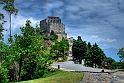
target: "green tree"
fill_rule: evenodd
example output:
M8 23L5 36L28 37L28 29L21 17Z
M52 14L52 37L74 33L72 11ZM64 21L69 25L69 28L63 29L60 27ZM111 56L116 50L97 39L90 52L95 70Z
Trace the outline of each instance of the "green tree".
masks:
M57 58L56 59L58 59L60 57L62 57L65 61L66 57L65 53L68 53L69 48L69 44L67 40L64 38L62 38L62 39L59 43L56 39L55 44L52 48L51 52L55 53L57 55L53 57Z
M4 40L3 39L4 34L2 33L5 29L4 30L3 25L6 21L4 19L4 14L0 13L0 41Z
M63 54L63 58L66 59L65 53L67 52L68 54L69 46L69 42L63 37L61 41L59 43L59 51Z
M8 75L8 70L5 68L1 66L0 67L0 83L8 83L9 79L8 81L8 76L7 73Z
M46 52L49 50L45 47L44 48L43 41L43 37L39 35L38 36L35 32L35 29L32 27L31 27L30 23L32 22L28 21L26 22L26 26L22 27L21 30L23 35L23 39L22 37L20 43L21 44L21 48L22 48L24 52L21 57L23 58L21 59L20 57L20 61L21 65L23 61L24 64L22 68L23 68L23 78L27 77L27 79L29 79L39 77L46 73L47 69L50 64L49 65L50 61L49 63L50 56L50 52ZM21 69L21 67L19 68ZM19 71L21 72L21 70ZM40 69L40 73L39 71ZM26 43L23 43L24 42Z
M81 37L79 35L77 40L74 40L72 48L72 54L74 55L72 55L74 59L74 60L78 60L80 64L82 63L82 59L85 59L86 58L87 46L86 41L82 41Z
M22 33L21 35L14 35L13 44L12 42L9 48L9 53L6 58L6 64L10 68L11 68L13 64L18 63L19 67L15 69L19 69L13 72L16 73L17 71L17 76L19 77L16 81L24 80L28 80L34 78L42 77L44 74L48 72L48 67L50 66L51 62L50 60L51 56L50 52L50 48L45 47L44 44L44 35L37 34L40 33L40 29L37 27L35 28L31 26L31 22L28 20L27 19L25 26L24 26L20 28ZM7 64L8 63L9 61L9 64Z
M52 40L53 41L58 39L58 36L54 33L53 29L50 34L50 40Z
M2 41L0 41L0 63L2 64L4 61L6 53L7 48L8 50L8 45L6 44Z
M121 61L124 61L124 47L123 47L121 48L120 48L117 54L119 55L119 58L121 58Z
M86 59L87 61L91 61L92 52L91 47L92 49L92 46L90 42L88 42L87 47L87 52Z
M14 0L3 0L0 2L4 5L3 8L5 10L9 13L10 23L10 29L9 27L10 31L10 38L12 36L11 25L11 18L12 14L16 15L18 13L18 9L16 8L15 8L14 4Z
M8 46L9 45L7 45L2 41L0 41L0 83L8 83L9 79L8 81L9 75L8 77L8 72L7 68L4 67L3 64L5 61L6 49L7 51Z
M113 58L109 57L107 57L107 59L110 65L115 62L116 62Z
M0 75L3 75L1 76L0 77L0 78L4 80L2 81L0 81L0 83L6 83L7 82L8 83L8 79L6 78L11 77L6 75L9 75L9 72L13 72L8 70L9 69L8 64L12 62L8 62L7 64L6 59L8 54L10 53L9 46L3 42L4 40L3 36L5 35L2 33L5 29L4 29L3 25L6 21L4 19L5 16L4 15L1 11L0 14ZM11 14L15 14L16 10L16 9L12 9L12 6L14 8L14 0L0 0L0 5L2 5L2 8L7 11ZM10 23L10 27L11 29L11 25ZM11 19L11 17L9 18ZM11 24L11 20L10 21ZM9 56L8 58L10 58Z
M0 83L7 83L8 81L8 77L7 73L8 75L8 70L2 66L3 62L5 62L4 55L6 54L6 50L8 46L3 42L4 38L3 39L4 34L2 33L5 29L4 30L3 25L6 21L4 19L4 14L0 13ZM1 1L0 3L1 5Z
M96 43L94 44L93 45L91 49L92 51L92 56L91 57L92 63L96 64L95 65L95 69L97 64L98 66L99 64L99 67L104 60L106 56L102 50L101 47L100 49Z
M88 42L87 47L86 57L85 60L86 64L84 65L91 66L92 64L91 65L92 58L92 49L91 51L92 46L90 42Z
M3 36L4 36L3 32L5 29L4 30L3 25L6 21L4 19L4 14L0 13L0 60L2 65L3 58L4 56L2 55L4 55L3 51L5 51L5 47L6 47L5 43L3 42L4 40Z
M109 57L108 57L104 60L108 61L109 69L115 69L113 64L117 63L116 62L113 58ZM103 64L104 66L104 63Z

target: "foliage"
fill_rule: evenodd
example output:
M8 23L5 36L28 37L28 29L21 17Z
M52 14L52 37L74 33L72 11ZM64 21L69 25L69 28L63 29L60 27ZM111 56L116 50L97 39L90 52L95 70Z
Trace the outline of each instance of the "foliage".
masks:
M85 59L85 65L90 66L94 67L93 66L94 63L96 68L96 65L101 66L102 63L106 57L106 56L101 48L100 49L96 43L92 45L91 44L89 41L87 45L86 42L87 41L82 41L81 37L79 36L78 35L78 39L73 41L72 52L73 56L72 54L74 61L78 61L81 65L82 61L82 59Z
M11 73L11 77L12 77L14 81L24 80L28 80L34 78L38 78L42 76L46 73L48 72L48 67L50 66L51 62L50 60L52 56L50 53L50 48L45 47L44 44L44 35L43 35L38 27L35 28L31 26L31 22L28 20L27 19L25 26L24 26L20 28L22 33L21 35L14 35L14 39L12 40L14 40L9 47L8 52L6 58L6 63L3 64L10 70L13 70L13 73ZM19 77L20 78L15 78L15 77ZM17 80L14 80L15 79Z
M0 67L0 83L8 83L8 74L7 76L8 70L7 69L1 66Z
M2 32L4 31L3 25L6 21L4 19L4 14L0 13L0 40L3 40L3 36L4 36Z
M56 39L55 44L52 48L51 52L56 54L57 56L54 57L57 59L60 57L62 57L65 61L66 57L65 53L68 52L69 48L69 44L67 40L64 38L62 38L62 39L59 43Z
M0 41L0 63L2 64L3 63L5 59L6 51L8 49L8 45L6 44L2 41Z
M101 65L101 64L104 60L106 56L105 55L101 48L100 49L96 43L94 44L93 45L91 49L92 51L92 56L90 57L93 64L94 62L95 66L95 68L97 63L97 65Z
M118 57L122 59L120 60L124 62L124 47L120 48L117 54L120 56Z
M9 81L15 81L26 80L34 78L38 78L42 76L48 72L48 67L50 66L51 62L51 60L53 56L51 53L51 48L44 46L44 39L47 38L43 33L41 29L37 26L35 28L30 25L32 23L28 20L25 25L26 26L24 26L20 28L22 33L23 34L19 35L15 34L13 38L11 32L11 17L14 13L15 16L18 12L18 8L17 10L14 5L14 0L0 0L0 4L2 4L4 10L8 12L9 16L10 26L10 33L8 41L11 43L8 45L3 43L3 33L2 35L3 29L4 31L3 24L7 21L4 21L4 13L3 15L0 11L0 57L1 65L8 70L7 73L9 77ZM51 35L55 36L54 40L56 37L55 34L51 34Z
M74 55L72 55L74 59L79 61L80 65L82 63L82 59L85 59L86 58L87 46L86 42L84 40L83 42L80 36L78 36L78 39L73 42L72 50L72 54Z
M88 42L87 47L87 52L86 57L86 61L91 61L92 60L91 56L92 58L92 49L91 51L92 46L90 42Z
M66 59L65 53L67 52L68 54L69 47L69 43L65 38L61 38L63 39L59 42L59 52L60 52L64 55L62 56L65 61Z
M115 60L110 57L107 57L107 59L110 65L115 62L117 62Z
M50 34L50 40L52 40L53 41L58 39L58 36L54 33L53 29Z
M105 61L108 61L109 70L110 69L112 70L115 69L114 65L112 65L116 62L113 58L109 57L107 57L106 56ZM103 60L102 64L104 67L105 64Z
M11 29L11 16L12 14L16 15L18 13L18 9L16 8L15 8L14 4L14 0L1 0L1 4L3 4L3 9L9 13L10 23L10 35L9 36L11 37L12 35L11 32L12 34ZM12 43L12 41L9 42ZM10 39L11 39L12 38L10 38Z
M22 46L23 45L23 47L22 47L25 52L26 50L25 54L22 54L26 56L22 56L23 58L23 62L25 65L21 68L23 68L23 72L26 72L24 73L23 74L25 79L25 77L29 77L26 79L36 78L40 77L46 73L48 69L48 67L50 64L49 60L50 58L50 53L49 49L45 48L43 45L43 37L41 35L37 35L35 32L34 28L30 26L30 21L27 21L26 26L21 28L21 29L23 36L22 41L19 43L24 42L26 43L24 44L20 45Z
M113 69L124 69L124 62L114 62L112 63Z
M14 4L14 0L2 0L2 4L4 5L3 8L5 10L11 14L15 14L16 15L18 11L19 10L15 8Z

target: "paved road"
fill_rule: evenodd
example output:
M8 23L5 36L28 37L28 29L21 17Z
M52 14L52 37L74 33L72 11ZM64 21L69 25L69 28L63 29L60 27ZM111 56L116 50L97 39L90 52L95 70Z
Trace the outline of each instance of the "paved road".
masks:
M52 65L53 68L58 68L58 65L60 65L60 69L62 70L71 71L85 71L96 72L100 72L102 70L100 69L94 68L86 67L80 64L74 64L73 61L69 61L65 62L54 62ZM111 70L105 70L105 72L111 72Z
M60 65L60 69L62 70L71 71L86 71L95 72L99 72L102 70L100 69L94 68L86 67L81 64L76 64L72 61L69 60L72 60L72 54L69 54L68 59L68 61L66 62L54 62L52 65L53 68L58 68L58 65ZM111 72L111 70L105 70L105 72Z

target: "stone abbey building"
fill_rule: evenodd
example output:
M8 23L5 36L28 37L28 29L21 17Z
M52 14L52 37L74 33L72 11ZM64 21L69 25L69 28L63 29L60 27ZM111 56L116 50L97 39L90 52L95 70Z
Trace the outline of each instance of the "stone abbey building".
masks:
M49 36L52 30L54 31L54 34L55 32L58 36L58 41L59 41L64 37L66 40L67 38L67 34L65 32L65 26L62 22L61 24L61 19L58 17L48 16L47 18L41 21L40 22L40 26L42 30L43 30L45 34Z
M48 37L53 29L54 33L56 33L58 36L58 41L61 41L63 37L68 40L69 44L69 50L71 53L72 49L73 41L73 37L69 38L67 38L67 33L65 33L65 25L62 23L60 18L59 17L49 16L45 19L40 21L40 27Z

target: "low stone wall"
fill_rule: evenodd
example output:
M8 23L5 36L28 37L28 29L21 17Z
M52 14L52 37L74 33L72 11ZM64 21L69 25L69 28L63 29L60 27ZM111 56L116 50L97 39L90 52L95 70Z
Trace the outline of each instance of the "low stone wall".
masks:
M84 75L83 80L79 83L124 83L124 72L122 71L117 71L119 72L115 71L117 72L107 73L97 73L85 72Z

